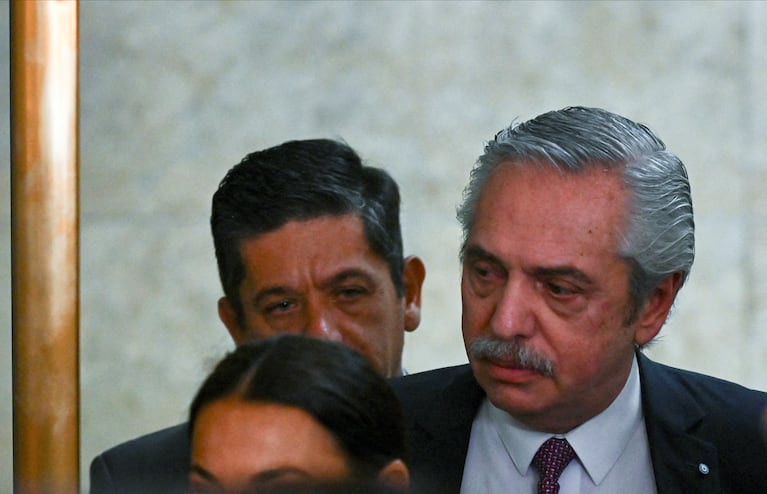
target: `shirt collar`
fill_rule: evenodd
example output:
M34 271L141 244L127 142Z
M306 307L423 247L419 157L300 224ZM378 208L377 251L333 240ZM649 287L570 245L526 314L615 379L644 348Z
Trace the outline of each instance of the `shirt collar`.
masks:
M613 402L601 413L567 433L555 437L566 438L575 451L581 464L596 485L602 481L621 455L636 428L642 424L641 391L637 360L634 356L630 374L622 390ZM538 448L553 434L529 429L505 412L497 408L486 400L487 410L490 420L494 423L503 444L520 474L526 476L533 458Z

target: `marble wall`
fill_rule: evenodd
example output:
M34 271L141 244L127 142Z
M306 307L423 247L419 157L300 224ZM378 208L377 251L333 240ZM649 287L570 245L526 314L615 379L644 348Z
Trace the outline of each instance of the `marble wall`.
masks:
M246 153L293 138L340 137L357 149L369 163L387 168L402 185L405 251L422 256L427 265L423 323L406 341L405 365L411 372L466 361L460 337L458 227L453 215L469 170L486 141L514 118L526 119L551 109L577 104L607 108L649 125L688 166L693 189L698 237L697 263L660 342L650 353L658 360L767 389L767 259L758 253L767 245L767 138L767 2L394 2L84 1L80 3L81 121L81 352L83 490L88 489L87 466L94 455L118 442L184 420L187 403L205 372L232 345L215 312L220 292L208 227L209 201L220 177ZM10 200L2 200L0 210L0 444L11 445L10 310ZM0 447L0 492L11 492L11 450ZM0 37L3 93L7 95L8 35ZM0 100L2 135L9 135L8 96ZM0 195L9 198L9 166L0 167ZM0 30L8 32L8 1L0 10ZM0 158L9 162L9 141L0 142Z

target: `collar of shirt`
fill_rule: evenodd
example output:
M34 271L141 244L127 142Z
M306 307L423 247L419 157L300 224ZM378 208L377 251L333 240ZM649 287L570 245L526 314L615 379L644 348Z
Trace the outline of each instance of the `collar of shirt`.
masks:
M608 408L599 414L566 434L555 436L561 438L566 438L575 451L581 464L596 485L600 483L615 464L638 426L642 425L641 391L637 360L635 356L632 367L624 388ZM527 475L534 455L538 449L553 434L532 430L527 428L508 414L487 402L490 420L494 423L504 446L521 476Z

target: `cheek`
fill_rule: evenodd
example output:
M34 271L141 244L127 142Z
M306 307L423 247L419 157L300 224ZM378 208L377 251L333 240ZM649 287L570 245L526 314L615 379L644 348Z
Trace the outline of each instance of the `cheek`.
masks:
M387 310L379 305L364 308L353 314L344 313L338 325L345 343L363 353L370 354L373 350L377 353L382 353L391 340L395 339L397 332L404 331L399 327L404 324L399 317L399 311Z
M481 323L492 315L494 304L490 298L483 298L477 297L463 282L461 291L462 309L462 322L465 330L471 330L471 328Z
M591 385L595 376L601 375L605 362L600 352L593 343L571 341L566 344L560 343L554 360L555 366L553 385L562 390L583 390Z
M577 333L577 336L557 345L560 350L559 358L562 373L575 380L587 382L595 376L614 373L615 362L623 360L624 356L633 352L632 336L622 324L622 315L615 314L607 318L590 318Z
M588 313L575 320L551 322L561 328L556 331L548 331L548 337L551 347L557 349L559 365L563 373L567 372L586 375L592 375L600 370L608 357L617 354L626 345L626 341L631 339L622 323L623 319L623 312L612 309L609 304L605 302L591 308ZM542 325L551 328L552 325L542 321Z
M253 340L257 340L264 339L279 333L285 332L272 327L259 313L253 310L246 310L244 324L247 337Z
M610 343L621 338L626 333L627 329L624 324L627 313L626 303L618 300L603 300L593 304L585 315L583 324L586 335L590 335L592 340L600 342L604 345L610 345Z
M462 303L461 324L463 336L466 343L477 334L476 324L474 320L474 304L467 300L465 294L462 298Z

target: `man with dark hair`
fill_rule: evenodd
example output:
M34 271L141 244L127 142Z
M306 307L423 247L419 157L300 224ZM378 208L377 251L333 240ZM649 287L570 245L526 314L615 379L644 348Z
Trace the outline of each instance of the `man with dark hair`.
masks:
M422 262L417 256L404 259L399 214L400 197L396 182L383 170L363 165L354 150L344 144L329 139L290 142L248 155L225 176L213 197L211 224L219 272L225 296L219 302L219 315L236 343L290 331L342 342L366 355L380 373L387 377L400 375L404 332L415 330L420 321L420 292L425 272Z
M389 377L401 375L404 331L414 331L420 322L421 288L426 273L420 258L403 256L399 214L400 198L397 183L383 170L363 165L357 153L344 143L324 139L289 142L250 154L226 174L212 200L211 228L224 296L218 302L219 316L237 345L282 333L295 333L339 342L362 353L382 376ZM91 464L91 493L185 492L189 456L188 425L183 424L124 443L96 457Z
M410 375L393 381L407 415L410 443L412 484L418 494L531 493L590 493L767 493L767 450L760 431L767 394L711 377L671 368L651 361L640 350L657 336L693 264L694 226L690 188L686 168L647 127L601 109L576 107L550 112L500 131L487 145L472 174L457 215L463 226L462 265L462 330L470 365Z

